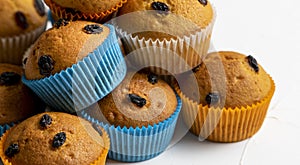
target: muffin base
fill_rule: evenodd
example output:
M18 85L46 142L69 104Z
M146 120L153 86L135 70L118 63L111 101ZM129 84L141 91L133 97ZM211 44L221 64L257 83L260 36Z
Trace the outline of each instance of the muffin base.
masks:
M175 90L178 92L181 97L183 102L183 106L182 110L184 122L188 127L191 133L199 137L199 140L203 140L206 139L210 141L219 142L235 142L243 140L248 138L254 135L261 127L264 121L270 103L275 90L275 84L272 78L270 77L271 84L271 88L267 96L259 102L255 104L249 105L245 107L227 108L210 107L206 105L199 104L186 96L181 92L178 86L175 86Z
M102 132L102 136L104 140L104 146L102 152L101 151L100 155L97 160L96 160L92 163L89 165L105 165L106 160L110 145L110 142L109 137L107 133L103 128L100 128L101 132ZM7 137L8 133L9 135L10 130L9 130L4 133L0 140L0 163L1 165L1 160L3 165L12 165L12 163L6 158L3 146L5 141L6 141Z
M100 23L104 23L108 21L119 8L123 6L127 1L128 0L120 0L120 2L113 8L109 10L99 13L92 14L78 13L73 13L69 12L64 8L58 5L50 0L45 0L45 2L49 7L53 13L54 14L59 18L67 19L68 20L87 20L94 21Z
M216 18L216 10L213 5L213 17L210 23L205 28L195 32L192 34L188 34L185 36L167 40L167 39L162 40L158 39L146 39L143 37L135 36L123 29L117 25L116 21L113 21L116 27L116 30L123 43L127 55L127 59L132 65L138 68L143 68L148 67L150 71L156 74L161 75L179 74L190 70L200 64L202 60L206 56L209 49L211 36Z
M41 34L41 33L45 31L47 25L47 21L45 21L45 23L40 27L30 32L24 34L11 37L0 37L0 63L8 63L17 65L21 65L22 63L23 54L24 54L26 50L30 47L30 45L34 43Z
M91 53L90 53L80 61L65 70L45 78L38 80L28 80L24 75L22 78L23 83L29 87L49 106L56 110L72 113L82 110L95 103L108 94L119 85L124 78L126 74L127 67L116 36L114 32L114 26L106 24L107 27L109 27L111 32L102 44Z
M108 154L108 158L119 161L124 162L135 162L144 161L152 158L162 153L169 145L174 133L178 117L181 110L181 99L177 95L177 101L178 103L176 109L172 115L167 119L162 122L152 125L154 126L142 127L131 128L116 126L112 125L101 122L95 119L88 114L82 110L81 114L84 118L104 128L108 133L110 137L111 143L110 150Z

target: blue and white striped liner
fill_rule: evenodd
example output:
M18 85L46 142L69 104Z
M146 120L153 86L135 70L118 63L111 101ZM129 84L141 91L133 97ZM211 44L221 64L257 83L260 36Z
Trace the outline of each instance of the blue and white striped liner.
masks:
M73 113L82 110L87 107L98 101L112 91L116 87L119 85L126 75L127 67L118 42L114 27L112 25L106 24L105 26L109 27L110 31L109 35L101 45L91 53L89 54L81 61L69 68L49 77L38 80L27 80L25 76L22 77L23 83L29 87L49 106L57 110Z
M178 104L174 113L167 119L159 123L152 126L144 127L139 128L139 127L134 128L130 127L131 128L116 126L112 125L101 122L95 119L90 116L84 111L81 112L81 115L86 119L101 126L108 132L110 139L111 143L110 150L108 154L108 158L119 161L126 162L137 162L147 160L152 158L164 152L170 143L174 133L178 117L181 110L182 104L180 97L176 95Z

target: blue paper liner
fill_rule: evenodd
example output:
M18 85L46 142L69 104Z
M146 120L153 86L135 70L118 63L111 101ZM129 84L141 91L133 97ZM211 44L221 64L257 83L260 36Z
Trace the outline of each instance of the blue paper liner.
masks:
M48 12L47 16L49 21L50 21L50 22L52 26L55 22L55 19L54 21L53 16L51 10L48 10Z
M8 130L15 125L14 123L10 123L8 124L0 125L0 137Z
M167 119L162 122L152 125L154 126L149 125L148 127L135 127L137 128L129 127L131 128L116 126L112 125L101 122L95 119L90 116L84 111L81 112L82 117L88 120L93 123L97 124L104 128L108 132L110 139L111 143L110 150L108 154L108 158L119 161L126 162L137 162L147 160L152 158L160 154L165 151L170 143L174 133L178 117L181 110L182 104L180 97L176 95L178 103L176 109L172 115Z
M110 33L103 43L91 53L90 53L82 60L63 71L49 77L38 80L27 80L25 76L22 77L23 83L29 87L49 106L57 110L73 113L82 110L98 101L109 93L120 84L126 75L127 67L118 42L114 27L108 24L104 25L110 28Z

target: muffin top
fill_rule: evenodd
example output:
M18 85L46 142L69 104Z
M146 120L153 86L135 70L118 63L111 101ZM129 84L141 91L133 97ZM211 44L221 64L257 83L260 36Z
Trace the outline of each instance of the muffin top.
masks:
M48 112L46 113L39 114L25 120L11 129L8 133L6 140L3 143L3 149L8 160L15 165L30 165L47 164L60 165L69 164L67 165L89 164L93 163L100 155L105 146L106 139L97 132L89 122L79 117L64 113L54 112Z
M228 51L221 51L208 54L201 65L193 69L194 74L190 74L185 77L186 75L182 77L187 81L189 80L191 76L195 76L198 86L200 99L200 103L204 105L224 105L225 108L232 108L244 106L251 105L256 103L266 97L271 89L271 78L262 67L263 66L259 65L254 57L250 55L248 56L236 52ZM185 95L195 100L195 95L194 89L188 86L183 86L182 90L183 90Z
M19 121L28 117L36 113L41 112L42 104L40 100L34 95L32 91L23 84L21 80L21 77L23 73L23 69L19 66L9 64L5 64L1 63L0 66L0 96L1 94L0 101L0 123L1 125Z
M147 39L151 38L153 39L157 39L167 38L167 39L179 37L198 31L206 27L211 23L214 16L213 9L210 3L206 0L158 0L160 1L152 0L135 0L133 1L128 1L118 12L118 16L123 16L116 19L117 25L123 30L135 35L139 35L140 38L144 37Z
M84 21L75 21L71 22L60 19L54 25L54 27L44 32L34 44L31 49L27 58L24 59L25 65L25 75L27 79L32 80L44 78L59 72L66 69L81 60L90 53L92 52L106 39L110 32L110 29L106 26L92 22Z
M126 126L127 128L131 127L135 128L144 126L153 125L163 121L171 116L176 110L177 102L175 94L171 87L167 83L162 80L158 79L156 75L152 74L138 73L134 74L132 73L128 73L123 82L110 94L103 99L98 102L99 106L95 105L87 111L91 116L99 120L107 120L110 124L121 127Z
M122 0L47 0L50 2L44 1L47 3L51 2L51 1L62 7L72 9L75 11L73 12L79 11L86 14L92 14L104 12L108 10L110 10L118 5L121 1Z
M0 37L10 37L30 32L46 23L47 18L46 13L45 7L42 1L40 0L1 0L0 3Z

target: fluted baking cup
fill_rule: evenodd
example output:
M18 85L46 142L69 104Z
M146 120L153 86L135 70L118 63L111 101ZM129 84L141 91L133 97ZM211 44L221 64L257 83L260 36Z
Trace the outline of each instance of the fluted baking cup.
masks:
M204 28L197 31L192 34L187 34L182 37L161 40L159 39L147 39L138 35L134 36L134 35L118 26L117 21L114 20L113 23L116 24L116 29L117 33L123 42L127 55L127 60L134 66L141 68L145 67L149 67L152 72L159 75L178 74L185 72L190 70L201 63L203 58L205 57L209 49L211 36L216 16L215 8L213 6L213 17L210 23Z
M67 10L67 9L56 4L51 0L45 0L45 2L49 7L52 12L59 18L61 18L69 20L87 20L94 21L99 23L103 23L107 22L118 9L123 6L123 4L127 2L127 0L121 0L116 6L109 10L99 13L91 14L87 14L80 12L72 12Z
M9 37L0 37L0 63L8 63L17 65L21 65L22 61L23 55L28 48L29 48L31 44L33 44L36 40L41 34L41 33L45 31L47 24L46 20L45 23L40 27L30 32L23 34L15 36Z
M152 158L162 153L169 145L174 133L179 113L180 113L182 104L179 96L175 96L177 97L177 105L176 109L172 115L167 119L157 124L151 125L147 127L143 126L143 127L130 128L111 125L97 120L90 116L84 111L81 112L82 116L86 119L103 127L108 133L110 137L111 143L110 150L108 154L108 158L119 161L126 162L137 162L147 160Z
M265 98L258 102L254 104L246 106L240 107L230 108L226 108L210 107L206 105L199 104L189 98L184 94L180 90L178 86L175 87L175 89L179 94L182 99L183 105L182 110L183 118L186 124L190 129L190 131L201 139L206 139L211 141L220 142L234 142L243 140L248 138L254 135L261 127L265 118L269 105L275 90L275 86L274 82L270 76L271 84L271 88L268 94Z
M105 25L110 28L110 33L103 43L92 52L90 53L82 60L63 71L49 77L38 80L27 80L25 76L22 77L23 83L28 86L49 106L55 109L72 113L79 111L95 103L112 91L125 78L127 67L118 43L118 41L112 25Z
M15 125L14 123L10 123L8 124L0 125L0 137L8 130Z

